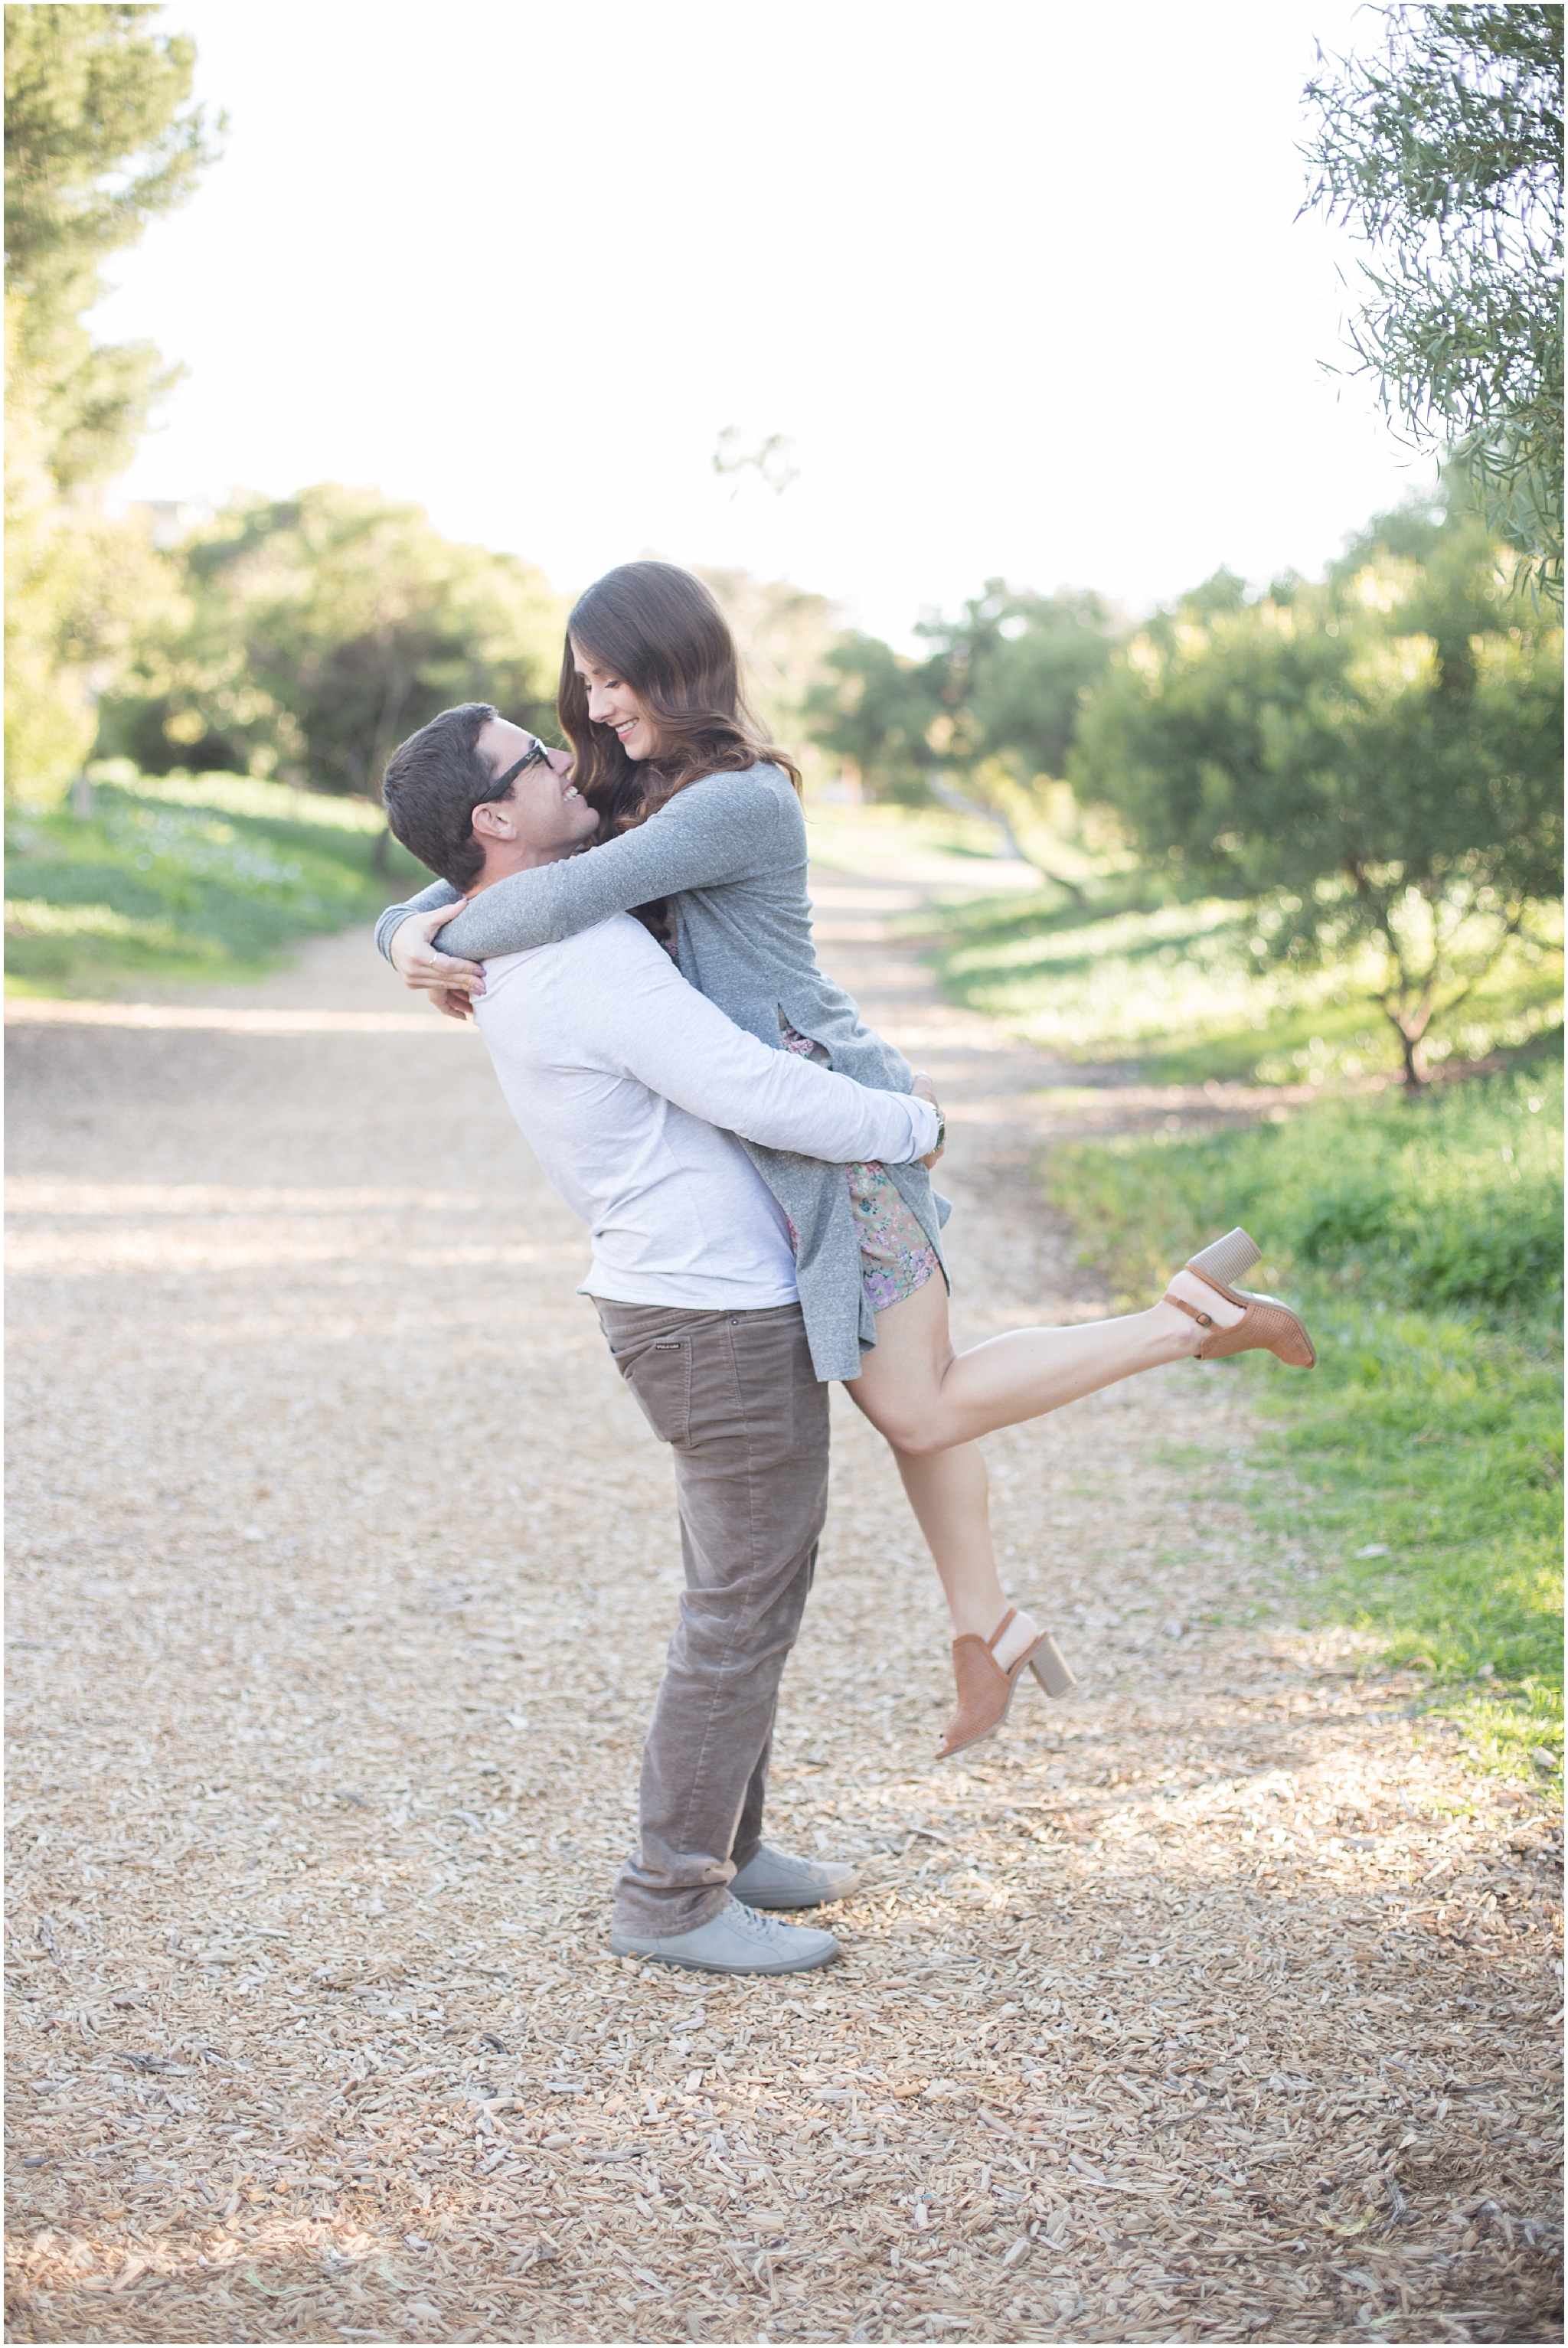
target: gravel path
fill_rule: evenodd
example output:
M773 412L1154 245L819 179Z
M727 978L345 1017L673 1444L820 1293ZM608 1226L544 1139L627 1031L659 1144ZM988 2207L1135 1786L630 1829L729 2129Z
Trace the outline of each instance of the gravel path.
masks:
M1551 1830L1532 1795L1477 1787L1362 1642L1285 1627L1305 1550L1266 1548L1237 1505L1252 1370L1182 1365L991 1441L996 1524L1018 1594L1042 1598L1086 1685L1068 1706L1021 1699L1004 1737L957 1767L929 1764L949 1684L939 1599L881 1445L836 1396L833 1511L807 1629L786 1684L771 1831L784 1844L861 1857L868 1888L839 1914L848 1956L828 1974L744 1986L617 1962L606 1952L607 1880L633 1830L635 1759L679 1580L670 1477L574 1291L586 1248L511 1128L477 1036L411 1008L353 934L213 1011L29 1016L15 1026L10 2070L11 2337L54 2341L1022 2339L1516 2340L1556 2337ZM817 891L823 958L939 1082L949 1114L961 1335L1102 1310L1030 1179L1041 1136L1089 1120L1039 1056L936 999L923 966L885 932L916 889L825 873Z

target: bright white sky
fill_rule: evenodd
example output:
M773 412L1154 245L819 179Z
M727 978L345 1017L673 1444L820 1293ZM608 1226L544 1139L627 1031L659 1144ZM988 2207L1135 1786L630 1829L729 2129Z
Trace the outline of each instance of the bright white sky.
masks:
M923 606L952 607L993 574L1029 586L1093 585L1138 608L1230 565L1251 579L1319 568L1349 530L1430 477L1377 419L1366 385L1332 376L1355 249L1299 209L1301 90L1315 52L1372 40L1377 19L1338 5L1082 5L1082 0L635 0L635 5L175 0L160 21L197 36L200 95L231 116L225 153L191 204L115 264L119 287L97 315L104 335L150 337L190 371L124 486L130 496L219 499L236 484L276 493L332 478L422 501L443 531L527 555L565 592L636 553L741 566L841 597L862 624L901 639ZM728 426L791 437L800 477L783 493L714 475L717 436Z

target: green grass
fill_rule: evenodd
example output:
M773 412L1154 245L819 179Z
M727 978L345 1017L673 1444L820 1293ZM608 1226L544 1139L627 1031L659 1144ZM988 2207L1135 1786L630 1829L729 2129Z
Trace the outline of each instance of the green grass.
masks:
M1058 1058L1135 1074L1148 1083L1191 1085L1211 1081L1314 1082L1391 1070L1399 1064L1394 1035L1369 995L1377 967L1368 956L1305 973L1270 964L1259 950L1256 910L1231 900L1163 901L1146 879L1134 873L1095 880L1088 906L1073 904L1062 890L972 902L923 914L918 926L936 938L936 967L951 997L991 1014ZM1451 1026L1434 1035L1430 1056L1464 1063L1522 1045L1561 1021L1561 953L1519 943L1510 949Z
M95 787L93 812L84 819L67 808L13 815L8 823L6 891L7 987L13 994L111 995L150 983L193 983L246 978L270 966L298 938L366 921L430 877L385 834L384 819L366 804L227 775L146 778L118 762Z
M1478 1764L1531 1776L1562 1749L1561 1445L1562 1070L1545 1066L1451 1084L1412 1104L1398 1095L1320 1102L1286 1119L1195 1138L1147 1136L1057 1147L1047 1162L1047 1188L1127 1303L1138 1301L1196 1245L1240 1220L1267 1251L1256 1284L1281 1289L1304 1310L1320 1350L1315 1374L1284 1373L1262 1356L1242 1356L1232 1369L1274 1426L1253 1459L1247 1500L1267 1529L1305 1538L1318 1573L1302 1600L1306 1619L1342 1620L1376 1633L1387 1659L1430 1672L1435 1705L1460 1722Z

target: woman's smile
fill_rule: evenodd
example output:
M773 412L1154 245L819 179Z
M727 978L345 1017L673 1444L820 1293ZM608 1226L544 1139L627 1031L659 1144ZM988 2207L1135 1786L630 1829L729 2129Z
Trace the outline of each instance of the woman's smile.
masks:
M629 756L636 760L655 755L655 738L654 728L640 710L628 715L618 709L612 709L601 722L609 724Z
M656 757L658 748L657 732L634 689L620 676L603 667L583 646L573 641L573 650L578 680L585 690L588 717L593 725L607 727L614 732L630 758L640 761Z

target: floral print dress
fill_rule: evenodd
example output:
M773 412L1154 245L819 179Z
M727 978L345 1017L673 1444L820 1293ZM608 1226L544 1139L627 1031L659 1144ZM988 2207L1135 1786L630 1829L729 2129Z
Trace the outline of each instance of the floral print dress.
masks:
M880 1162L849 1164L846 1172L860 1248L861 1284L872 1312L878 1313L918 1292L940 1268L934 1249ZM823 1046L785 1025L781 1031L783 1049L826 1066L830 1056Z

